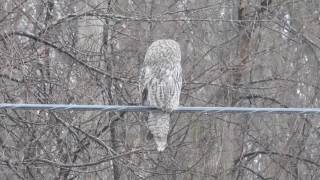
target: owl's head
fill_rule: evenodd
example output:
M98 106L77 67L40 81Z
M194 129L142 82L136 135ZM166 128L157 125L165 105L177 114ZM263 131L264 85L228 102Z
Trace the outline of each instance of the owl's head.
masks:
M158 40L152 43L148 49L145 58L145 63L150 65L160 63L180 63L181 59L181 52L179 44L175 41L170 39L161 39L163 40Z

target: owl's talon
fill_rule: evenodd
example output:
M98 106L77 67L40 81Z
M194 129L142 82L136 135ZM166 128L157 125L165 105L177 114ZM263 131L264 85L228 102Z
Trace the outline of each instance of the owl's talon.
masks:
M174 110L174 108L172 107L163 107L160 109L164 112L168 113L172 113Z

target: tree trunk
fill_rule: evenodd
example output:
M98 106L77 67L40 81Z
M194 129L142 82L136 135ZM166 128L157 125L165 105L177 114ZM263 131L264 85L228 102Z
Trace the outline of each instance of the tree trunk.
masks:
M250 43L252 30L251 27L251 22L241 20L249 20L248 13L249 4L248 0L239 0L238 16L239 24L239 37L238 54L238 58L235 65L233 65L228 82L231 87L227 92L229 93L225 96L228 100L228 104L232 107L236 106L239 102L240 92L241 86L241 82L244 82L243 76L246 70L248 63L249 59ZM240 157L242 152L242 148L243 144L241 142L243 138L243 128L245 128L245 121L241 121L240 116L238 115L229 115L229 120L233 122L229 123L224 123L223 129L222 140L223 150L222 155L223 167L225 171L223 179L225 180L232 179L237 179L237 177L241 177L241 168L236 167L234 163L236 159ZM242 126L238 127L233 123L240 123Z

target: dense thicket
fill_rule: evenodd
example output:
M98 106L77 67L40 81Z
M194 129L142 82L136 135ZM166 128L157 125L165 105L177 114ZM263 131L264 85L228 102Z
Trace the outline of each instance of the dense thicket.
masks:
M179 42L182 52L183 84L181 106L235 106L258 107L319 107L320 7L319 0L158 0L0 0L0 103L120 104L118 105L140 104L139 83L139 72L147 48L154 40L169 38ZM320 177L320 115L278 114L217 114L189 113L173 114L168 149L162 153L157 152L153 141L147 140L145 114L138 113L86 112L62 111L44 111L0 110L0 179L182 179L253 180L257 179L298 180L314 180Z

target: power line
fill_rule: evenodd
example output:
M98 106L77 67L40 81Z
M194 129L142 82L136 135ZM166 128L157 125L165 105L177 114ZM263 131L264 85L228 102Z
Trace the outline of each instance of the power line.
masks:
M160 110L154 107L144 106L138 106L116 105L86 105L64 104L0 104L0 109L4 109L27 110L50 110L59 111L63 110L84 111L106 111L127 112L141 112L158 111ZM244 107L179 107L173 112L190 113L196 113L194 112L203 113L289 113L287 114L296 113L305 114L316 113L320 113L320 108L266 108Z

